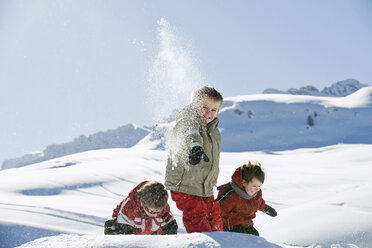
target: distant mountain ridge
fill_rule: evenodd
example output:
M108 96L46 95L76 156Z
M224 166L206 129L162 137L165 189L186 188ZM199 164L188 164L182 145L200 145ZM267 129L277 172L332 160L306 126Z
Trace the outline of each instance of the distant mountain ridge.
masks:
M43 152L38 152L27 154L21 157L12 159L5 160L2 165L2 169L21 167L26 165L35 163L80 152L99 149L114 148L130 148L152 131L150 129L143 127L139 127L132 124L128 124L114 129L96 133L88 136L82 135L70 142L62 144L55 144L47 146Z
M355 80L350 79L333 84L331 87L326 87L320 92L314 87L308 86L296 91L292 90L288 93L251 95L226 98L219 114L220 122L219 126L222 136L222 151L229 152L252 151L262 150L269 151L326 146L339 143L353 143L372 144L372 87L367 87ZM47 146L43 152L27 154L19 158L5 160L2 165L2 169L14 168L84 151L109 148L128 148L134 146L144 146L149 149L165 149L165 137L168 130L173 126L175 115L173 114L168 118L152 128L140 127L130 124L111 130L87 136L83 135L68 143ZM327 97L323 95L330 95L338 97ZM352 92L352 95L341 96Z
M222 150L226 152L258 151L278 151L302 148L309 148L322 147L339 143L352 144L372 144L372 87L364 87L350 95L345 97L332 97L274 94L251 95L229 98L224 101L224 107L218 115L221 121L219 126L223 136Z
M303 95L322 96L343 97L351 94L364 87L366 87L369 85L361 84L358 80L352 79L348 79L346 80L340 81L333 84L329 87L325 87L324 89L320 91L314 86L310 85L302 87L299 89L292 88L287 90L286 92L271 88L263 90L263 94L284 94Z

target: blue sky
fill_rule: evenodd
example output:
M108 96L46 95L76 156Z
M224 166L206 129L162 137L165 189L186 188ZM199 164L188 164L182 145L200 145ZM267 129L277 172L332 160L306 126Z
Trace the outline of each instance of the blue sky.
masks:
M349 78L354 78L365 84L372 84L372 2L367 0L263 1L143 1L96 1L67 0L45 1L40 0L20 1L5 0L0 2L0 130L0 161L29 152L44 149L46 145L70 141L81 134L88 134L114 128L129 123L141 125L153 125L172 108L182 107L193 88L206 84L215 86L225 97L260 93L268 87L283 90L314 84L320 90L333 83ZM161 61L162 54L172 58L165 63ZM161 20L166 20L167 27L160 25ZM171 45L165 46L167 38L171 39ZM162 31L166 32L165 36L161 36Z

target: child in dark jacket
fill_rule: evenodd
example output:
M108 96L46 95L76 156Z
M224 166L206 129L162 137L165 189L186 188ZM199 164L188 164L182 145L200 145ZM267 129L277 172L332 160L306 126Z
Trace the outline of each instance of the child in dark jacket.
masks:
M118 204L116 208L113 210L112 219L106 221L104 233L107 234L177 234L178 227L176 221L170 211L170 208L167 202L168 200L168 194L164 187L164 185L155 181L144 181L134 188L124 200Z
M249 163L236 169L232 176L232 181L217 188L219 191L217 199L220 203L221 209L221 215L223 222L223 230L227 231L252 234L258 236L259 236L259 232L253 226L253 220L256 216L257 209L273 217L274 217L278 214L273 208L266 204L262 196L262 191L260 188L264 181L265 175L259 163L255 164Z

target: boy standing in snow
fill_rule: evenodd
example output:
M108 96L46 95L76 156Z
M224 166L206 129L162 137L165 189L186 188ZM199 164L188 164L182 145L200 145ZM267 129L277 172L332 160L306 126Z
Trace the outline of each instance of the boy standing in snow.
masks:
M171 191L171 196L177 206L183 213L183 222L187 232L203 232L222 231L222 221L220 217L220 208L213 195L213 188L216 184L219 173L219 160L221 144L221 136L217 127L219 120L216 115L219 111L223 101L221 94L212 87L204 86L194 92L191 104L182 109L177 116L175 125L167 144L169 152L168 162L166 170L165 183L166 188Z
M112 219L106 221L104 233L107 234L177 234L177 229L178 227L176 221L170 211L170 208L167 202L168 200L168 194L164 187L164 185L155 181L144 181L134 188L124 200L117 205L112 214Z
M278 214L273 208L266 204L262 196L262 192L260 188L264 181L265 175L259 163L255 164L249 163L236 169L232 176L232 181L217 188L219 191L217 199L221 206L221 215L223 222L223 230L227 231L252 234L258 236L259 236L259 232L253 227L253 220L256 216L257 209L273 217L274 217Z

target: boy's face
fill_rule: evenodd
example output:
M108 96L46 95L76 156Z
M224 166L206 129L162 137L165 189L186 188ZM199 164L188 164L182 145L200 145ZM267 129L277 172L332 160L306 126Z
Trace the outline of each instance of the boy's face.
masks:
M251 181L247 183L244 179L243 182L242 181L245 190L249 196L253 196L255 193L259 191L262 184L262 182L255 177L251 180Z
M148 207L144 206L143 208L147 216L148 215L150 217L155 217L160 214L163 210L164 209L152 209Z
M214 120L219 110L221 103L220 101L217 101L211 98L206 96L201 99L200 106L200 111L205 120L207 124Z

